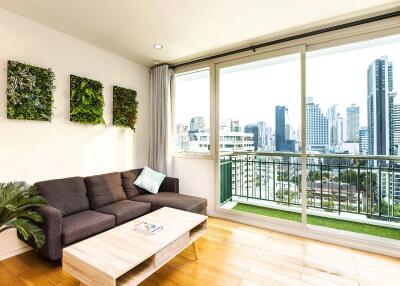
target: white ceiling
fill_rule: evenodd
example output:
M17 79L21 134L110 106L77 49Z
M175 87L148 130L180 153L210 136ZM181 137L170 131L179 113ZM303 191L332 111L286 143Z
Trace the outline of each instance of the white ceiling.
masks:
M149 66L153 65L153 60L172 63L240 46L253 44L276 34L291 31L318 23L324 23L338 17L343 19L352 15L360 15L386 7L400 4L400 0L0 0L0 7L75 37L132 60ZM161 51L153 48L153 43L160 43L165 46Z

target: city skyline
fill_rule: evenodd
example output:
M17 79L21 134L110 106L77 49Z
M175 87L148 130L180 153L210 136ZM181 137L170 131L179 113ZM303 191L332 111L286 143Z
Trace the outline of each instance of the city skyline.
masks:
M307 141L309 149L322 152L339 152L343 149L361 151L361 146L338 146L348 142L358 143L362 127L371 127L368 123L369 93L368 84L369 80L368 71L375 62L379 62L384 57L390 65L390 81L392 96L400 89L400 80L398 70L400 66L400 53L395 53L396 49L400 50L400 36L395 36L371 41L348 45L307 53L307 99L313 98L315 104L306 106L306 110L313 108L312 115L308 115L307 136L312 132L320 132L318 142L313 142L317 137L308 136ZM293 139L298 141L294 144L300 144L299 132L300 128L300 97L288 98L300 90L298 66L300 62L297 54L275 58L228 67L220 70L220 121L228 119L239 122L242 130L254 134L255 140L255 149L267 143L266 135L260 136L256 133L266 133L267 127L271 134L275 135L275 145L277 150L290 151L295 149L286 145ZM397 97L392 97L390 112L386 110L386 116L391 118L394 114L394 108L400 101ZM388 141L393 151L375 152L377 154L394 154L394 143L395 137L392 133ZM319 124L313 122L314 115L318 116L323 126L323 131L318 131ZM313 74L318 70L322 79L318 82L312 80ZM277 106L285 109L285 115L279 117L276 113ZM279 96L271 97L267 95L272 91L277 91L279 86ZM196 106L196 115L201 116L200 107ZM284 118L285 123L277 123L277 118ZM261 128L255 128L261 121L265 126ZM396 138L398 147L400 144L400 134ZM396 119L400 117L400 109L396 109L397 115ZM209 123L205 116L205 126L209 127ZM203 77L203 91L205 91L204 81ZM325 96L332 93L336 96ZM262 91L266 96L260 96ZM204 114L210 114L208 109ZM393 132L392 126L388 132ZM247 96L243 101L243 94ZM265 141L261 145L258 141ZM181 115L181 120L186 116ZM289 145L294 146L292 141Z
M307 98L306 112L308 123L306 132L307 136L307 150L312 151L317 151L323 153L347 153L372 154L368 147L368 127L360 126L358 120L359 114L359 107L354 104L346 108L348 118L341 117L336 111L337 105L333 105L326 114L323 114L318 103L314 102L313 98ZM251 134L252 143L254 151L277 151L296 152L300 150L299 145L301 140L299 132L294 131L288 120L287 108L284 106L275 106L276 125L274 131L265 121L259 121L255 123L244 125L239 120L225 119L221 121L220 130L220 136L224 136L227 134L245 136ZM209 130L205 125L205 120L201 117L192 117L189 125L181 124L177 125L178 133L188 133L188 141L197 141L196 136L203 136L202 141L208 141L200 145L209 149ZM393 105L393 137L392 148L397 152L390 155L397 154L398 146L400 146L400 103ZM374 155L389 155L389 151L386 153ZM249 141L247 140L246 150L247 149ZM387 74L389 78L393 74ZM352 128L358 130L348 130Z
M342 116L346 114L346 107L354 103L360 107L360 126L367 126L367 105L363 99L367 94L366 76L368 65L376 59L386 55L393 64L395 72L400 66L400 53L396 52L400 49L400 35L391 37L338 47L307 53L307 96L318 100L322 110L326 112L332 105L339 103L338 111ZM221 108L220 113L221 118L239 118L244 125L260 121L271 122L271 126L275 125L273 112L267 112L263 106L287 105L291 120L300 121L300 72L294 72L300 67L296 56L292 55L288 57L282 57L271 63L258 63L257 71L267 67L272 68L270 72L256 76L252 71L247 75L241 74L237 76L232 76L225 86L230 88L225 91L221 85L220 104ZM188 122L193 116L204 116L208 126L209 123L209 111L209 100L198 100L204 98L204 94L209 92L209 86L208 71L192 73L195 80L191 80L187 86L179 84L180 94L191 94L190 98L181 96L177 102L180 112L175 119L177 123ZM278 88L268 87L277 90L278 97L268 97L269 91L262 92L261 86L265 86L265 78L270 78L272 83L277 83ZM316 81L310 79L319 74L321 67L328 66L332 67L330 73ZM344 79L343 88L335 86L329 86L330 78L336 78L340 69L340 79ZM248 104L244 110L249 110L253 112L243 112L242 107L247 105L242 99L244 93L250 104L255 101L262 102L258 105ZM351 62L353 67L349 70L341 70L342 62ZM394 80L394 87L395 91L400 91L400 79ZM233 72L228 70L226 74L234 74L237 68L232 66ZM283 73L286 75L286 80L282 81L282 77L276 76ZM377 42L376 47L369 47L373 44L365 45L370 42ZM224 93L229 94L229 100L224 100ZM289 87L285 85L289 78L292 83ZM357 49L362 43L365 47L362 49ZM384 45L378 45L382 42L391 42ZM279 86L285 86L285 89L279 90ZM325 96L319 96L321 89ZM400 102L400 98L396 98L395 103ZM240 87L236 88L239 81ZM283 63L277 64L283 59ZM220 73L224 75L224 69ZM265 102L267 96L269 102ZM298 94L297 98L292 96ZM393 43L397 39L398 43Z
M395 91L400 91L400 80L399 75L396 71L400 69L400 36L394 36L380 39L321 50L307 53L307 97L312 97L319 103L324 115L333 104L339 104L337 111L345 117L347 107L354 103L360 107L360 126L367 126L367 104L365 100L367 93L367 68L374 60L386 55L393 64L396 75L394 86ZM275 126L273 108L278 105L284 105L288 108L290 120L300 122L300 62L298 56L291 55L272 60L268 60L231 67L221 70L220 105L220 118L238 118L245 125L260 121L270 122L269 126ZM245 94L247 103L242 101ZM295 128L300 127L299 123Z

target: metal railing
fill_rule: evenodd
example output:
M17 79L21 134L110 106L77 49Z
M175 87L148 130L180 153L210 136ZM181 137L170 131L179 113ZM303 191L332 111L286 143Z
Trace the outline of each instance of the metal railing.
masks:
M307 205L308 209L322 210L339 214L345 213L362 215L370 218L391 221L400 221L400 158L395 156L370 156L339 154L309 154L307 158ZM301 153L276 152L272 153L262 152L234 152L220 155L220 204L236 199L249 199L266 201L273 204L284 205L288 207L298 208L302 205L301 190Z

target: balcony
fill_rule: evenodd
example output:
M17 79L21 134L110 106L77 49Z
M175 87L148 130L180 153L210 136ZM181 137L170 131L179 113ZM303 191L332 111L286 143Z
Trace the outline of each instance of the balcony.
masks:
M307 220L309 224L400 240L400 158L392 156L374 156L323 154L309 154L307 158ZM300 222L302 201L301 192L301 155L297 153L236 152L220 155L220 203L222 207L282 219Z

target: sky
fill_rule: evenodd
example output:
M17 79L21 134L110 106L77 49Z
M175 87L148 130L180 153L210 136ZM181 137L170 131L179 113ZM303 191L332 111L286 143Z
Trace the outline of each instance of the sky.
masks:
M210 109L209 105L210 83L208 70L204 70L202 71L175 77L176 85L176 115L175 120L176 124L180 123L189 126L190 120L193 117L200 116L204 117L206 121L206 125L209 125Z
M287 105L291 125L296 129L300 127L300 98L301 94L300 77L300 54L291 55L228 67L220 69L220 118L239 119L242 125L264 120L271 127L275 127L275 105ZM398 95L395 100L400 103L400 35L367 41L315 51L307 53L307 97L314 97L314 103L319 103L324 114L331 105L338 104L337 110L346 118L346 108L354 103L360 107L360 126L367 126L367 68L376 59L386 56L393 63L394 75L394 88ZM177 111L176 122L188 123L193 116L205 116L207 121L209 116L209 101L203 99L208 98L209 90L208 72L205 71L177 78Z

